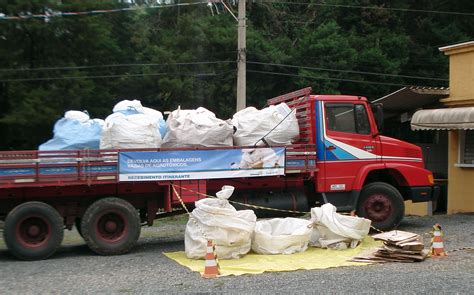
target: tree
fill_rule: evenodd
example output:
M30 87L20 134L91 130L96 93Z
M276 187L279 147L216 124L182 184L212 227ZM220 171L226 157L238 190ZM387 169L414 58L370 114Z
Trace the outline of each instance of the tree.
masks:
M51 137L53 124L67 109L88 110L93 117L105 118L111 111L115 103L123 99L140 99L144 105L163 111L203 106L225 119L233 115L235 106L237 29L234 18L223 9L213 16L206 5L127 10L123 12L15 20L0 20L0 137L0 149L33 149ZM260 1L249 3L247 18L247 105L264 107L266 99L301 87L312 86L316 93L339 93L361 95L374 99L396 90L404 85L447 86L448 60L437 47L472 40L474 36L474 16L445 13L452 11L474 13L474 2L466 0L453 1L437 0L428 1L336 0L321 1L311 0L304 2L273 3ZM6 15L44 14L60 11L86 11L128 7L125 1L37 0L33 1L18 0L0 2L0 11ZM139 4L150 1L134 1Z

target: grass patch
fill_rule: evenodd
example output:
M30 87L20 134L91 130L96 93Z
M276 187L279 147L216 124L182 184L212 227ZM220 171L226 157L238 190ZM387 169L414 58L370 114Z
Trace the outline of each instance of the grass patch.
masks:
M173 236L182 235L184 234L184 228L179 227L165 228L149 227L147 228L142 228L141 235L140 233L140 238L162 237L169 237Z
M187 222L189 218L188 214L179 214L181 215L176 215L163 218L156 219L154 222L153 227L159 227L165 225L185 225Z
M76 229L72 229L74 230L65 230L64 233L64 238L62 243L63 245L67 245L84 244L84 240L83 239L79 234Z
M3 231L0 231L1 238L0 239L0 250L3 250L7 248L3 238Z

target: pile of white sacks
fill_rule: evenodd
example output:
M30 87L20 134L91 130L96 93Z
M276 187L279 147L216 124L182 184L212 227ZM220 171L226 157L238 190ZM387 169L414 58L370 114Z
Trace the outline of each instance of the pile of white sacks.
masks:
M370 229L371 221L363 218L338 214L335 207L329 203L320 207L312 208L310 220L294 218L279 218L258 220L252 210L237 210L227 201L235 189L231 186L224 186L221 191L216 194L217 198L209 198L200 200L195 203L196 207L192 212L185 231L185 252L188 258L201 259L205 257L207 241L212 239L218 259L235 259L244 256L251 250L259 254L291 254L305 251L308 246L339 249L354 248L367 236Z
M214 113L202 107L192 110L178 109L170 113L166 121L160 111L145 107L137 100L124 100L114 106L113 113L104 120L96 119L91 120L86 112L74 111L68 111L63 118L55 123L53 139L39 146L40 150L86 149L128 149L151 148L186 148L264 145L263 136L269 145L286 145L297 140L299 135L299 128L295 112L284 103L259 110L253 107L249 107L236 113L232 119L224 120L217 118ZM69 115L74 112L74 116Z

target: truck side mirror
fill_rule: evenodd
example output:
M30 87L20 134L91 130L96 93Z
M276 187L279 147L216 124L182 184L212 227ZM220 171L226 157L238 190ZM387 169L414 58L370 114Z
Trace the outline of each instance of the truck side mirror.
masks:
M376 122L377 127L379 132L381 133L383 131L384 125L384 121L383 106L381 103L371 104L372 109Z

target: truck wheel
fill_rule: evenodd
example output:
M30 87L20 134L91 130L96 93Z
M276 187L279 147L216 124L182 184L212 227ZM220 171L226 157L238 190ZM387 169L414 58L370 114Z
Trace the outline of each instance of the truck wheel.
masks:
M357 214L372 220L372 226L380 230L390 230L398 226L403 218L405 209L404 205L404 201L399 191L394 187L386 183L380 182L374 182L376 183L371 183L365 186L362 191L357 206Z
M55 253L61 244L64 234L64 224L63 219L55 209L49 205L41 202L28 202L17 206L7 215L4 227L4 239L8 248L14 256L20 259L27 260L36 260L45 259Z
M131 250L137 241L140 235L140 220L138 212L129 202L118 198L111 197L98 200L89 206L82 218L81 225L82 234L85 241L91 250L101 255L114 255L123 254Z

